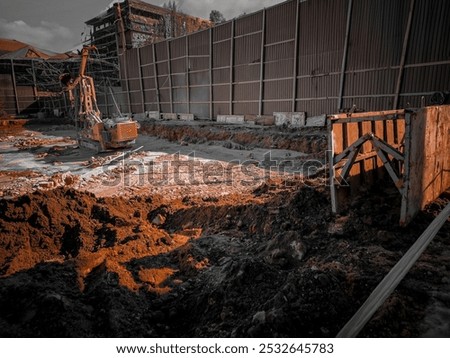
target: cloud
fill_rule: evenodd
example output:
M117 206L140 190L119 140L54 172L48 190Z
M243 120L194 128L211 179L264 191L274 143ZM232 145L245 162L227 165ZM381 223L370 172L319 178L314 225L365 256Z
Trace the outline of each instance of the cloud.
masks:
M247 0L249 1L235 0L220 1L214 0L175 0L182 11L190 15L199 17L208 18L211 10L217 10L221 12L227 20L231 19L240 15L243 13L251 13L284 1L285 0ZM160 5L164 4L167 1L160 1Z
M27 43L40 48L58 52L67 51L76 42L80 40L74 39L72 31L66 27L55 23L45 21L41 21L39 25L35 26L31 26L22 20L9 21L0 17L0 37L3 38L13 39Z

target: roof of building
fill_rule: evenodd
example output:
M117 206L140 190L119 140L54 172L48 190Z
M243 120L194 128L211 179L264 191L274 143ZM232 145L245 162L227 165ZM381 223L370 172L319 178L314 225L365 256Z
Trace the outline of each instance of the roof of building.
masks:
M43 49L38 48L25 43L20 42L15 40L7 39L0 39L0 59L23 59L30 58L53 59L65 59L77 56L76 54L70 52L64 53L58 53L51 51Z
M10 39L6 39L0 38L0 55L11 52L16 51L24 47L28 46L27 44L16 40Z

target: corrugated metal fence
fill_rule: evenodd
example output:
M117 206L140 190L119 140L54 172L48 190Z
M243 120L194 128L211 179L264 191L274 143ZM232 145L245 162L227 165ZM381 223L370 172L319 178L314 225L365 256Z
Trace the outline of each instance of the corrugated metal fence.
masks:
M199 118L213 118L221 114L242 114L269 115L275 112L305 112L309 115L332 113L354 106L367 111L415 107L429 104L433 92L450 92L450 42L447 37L450 32L450 0L292 0L227 22L207 30L128 51L121 57L123 89L129 91L128 97L132 112L157 111L175 113L192 113Z

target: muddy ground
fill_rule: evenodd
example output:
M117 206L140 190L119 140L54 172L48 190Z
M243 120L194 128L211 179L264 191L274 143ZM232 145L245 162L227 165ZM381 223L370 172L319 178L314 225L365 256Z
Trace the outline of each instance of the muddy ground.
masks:
M173 185L160 185L160 190L148 190L147 186L118 195L96 190L100 182L87 180L85 185L69 182L52 188L29 190L0 199L0 337L333 337L343 327L389 270L402 256L449 200L444 194L406 228L398 227L400 197L389 181L353 200L347 212L337 216L330 214L330 199L325 179L320 174L311 179L281 173L231 190L227 182L221 180L205 185L185 185L184 191L173 191ZM450 336L449 320L450 304L450 222L447 222L409 273L360 334L365 337L387 337ZM300 148L277 144L278 149L296 150L299 157L318 155L324 148L321 133L282 133L279 137L301 136L306 145ZM230 128L231 137L207 138L220 148L227 142L241 146L234 155L251 154L257 144L238 139ZM197 138L207 134L169 137L169 133L183 133L187 131L166 127L158 136L177 142L180 146L201 145ZM259 144L264 132L270 138L269 128L249 132ZM156 124L150 124L146 133L156 134Z

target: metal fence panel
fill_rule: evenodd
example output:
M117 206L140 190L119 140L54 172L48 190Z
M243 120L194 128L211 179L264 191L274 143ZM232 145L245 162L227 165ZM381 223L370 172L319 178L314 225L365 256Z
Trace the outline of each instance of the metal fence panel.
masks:
M277 5L184 37L164 41L135 50L128 50L127 55L120 58L122 84L129 92L128 96L133 110L140 108L156 108L162 111L188 111L200 118L222 114L271 114L276 111L303 111L310 115L336 112L354 105L365 110L380 110L430 104L431 95L436 91L449 92L450 64L448 34L450 30L450 0L292 0ZM5 101L9 107L15 107L14 94L3 93L2 98L11 98Z

